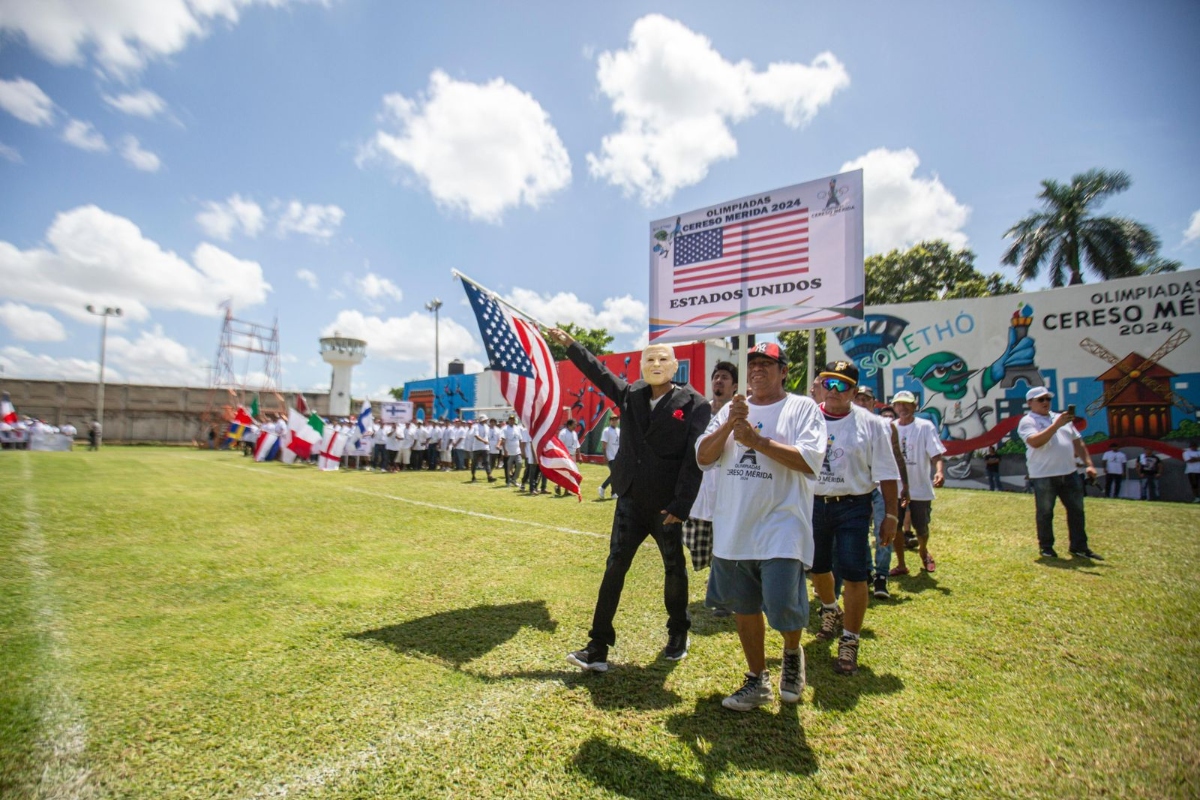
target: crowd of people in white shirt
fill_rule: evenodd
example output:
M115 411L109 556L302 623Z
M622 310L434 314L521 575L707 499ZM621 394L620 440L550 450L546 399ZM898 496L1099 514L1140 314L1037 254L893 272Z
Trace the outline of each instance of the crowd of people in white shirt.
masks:
M380 416L368 421L364 430L360 430L356 421L348 418L329 420L334 429L353 444L343 451L341 467L389 473L420 470L449 472L471 471L471 480L476 481L480 472L489 483L502 478L506 484L535 494L546 492L546 479L541 476L532 452L532 441L528 429L512 414L503 421L480 414L473 420L416 420L409 422L384 422ZM287 424L282 415L270 415L268 421L248 432L242 440L247 454L253 451L260 431L276 434L283 441L287 433ZM568 420L557 434L565 449L578 461L580 441L576 433L574 420Z

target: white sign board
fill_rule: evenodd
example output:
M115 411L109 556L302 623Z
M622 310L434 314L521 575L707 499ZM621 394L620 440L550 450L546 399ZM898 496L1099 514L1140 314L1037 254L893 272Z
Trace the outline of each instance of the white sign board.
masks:
M771 332L857 323L862 319L864 286L862 170L858 170L746 197L652 222L648 242L650 273L650 341L658 343L698 340L757 332Z
M409 423L413 421L414 405L411 401L395 401L391 402L385 402L380 405L380 414L382 421L386 424Z

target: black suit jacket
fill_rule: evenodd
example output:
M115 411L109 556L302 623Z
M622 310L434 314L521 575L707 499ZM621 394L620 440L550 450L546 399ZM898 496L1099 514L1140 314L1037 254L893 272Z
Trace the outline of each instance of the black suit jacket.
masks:
M650 406L652 387L641 379L631 384L614 374L576 341L567 350L568 357L620 410L621 422L618 454L612 465L612 484L615 494L629 497L657 510L664 510L681 519L687 519L700 487L702 475L695 457L695 441L703 434L711 418L711 406L705 398L689 386L678 386L652 410Z

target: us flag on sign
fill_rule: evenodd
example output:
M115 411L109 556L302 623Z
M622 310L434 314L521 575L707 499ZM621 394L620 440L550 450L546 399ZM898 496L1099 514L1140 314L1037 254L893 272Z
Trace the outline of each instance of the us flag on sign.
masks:
M509 313L485 289L459 274L475 315L489 359L489 366L499 377L501 392L528 430L540 468L547 479L581 499L580 489L581 475L577 466L557 436L561 414L561 394L555 362L536 325Z
M674 242L673 287L676 292L733 288L742 284L795 276L808 272L809 236L809 213L807 208L800 208L682 235Z

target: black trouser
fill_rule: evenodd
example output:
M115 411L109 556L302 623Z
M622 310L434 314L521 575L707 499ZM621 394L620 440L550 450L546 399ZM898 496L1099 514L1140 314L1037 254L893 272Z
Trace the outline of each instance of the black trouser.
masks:
M1124 478L1123 474L1111 474L1106 474L1105 496L1111 498L1119 498Z
M600 490L602 491L608 488L613 478L613 468L614 460L606 460L606 464L608 468L609 474L600 486Z
M485 450L476 450L471 452L471 463L470 467L471 471L472 479L475 479L477 469L482 468L489 478L491 475L491 465L488 452Z
M439 469L439 449L437 445L432 444L428 445L427 454L428 470L435 471Z
M616 638L613 622L618 608L627 572L638 549L647 536L652 536L658 546L664 567L664 601L668 614L667 629L670 634L685 633L691 626L688 608L688 583L686 563L682 543L682 523L664 525L664 516L658 508L644 505L626 494L618 498L613 520L609 554L594 612L592 627L589 633L592 643L606 647L614 645Z

